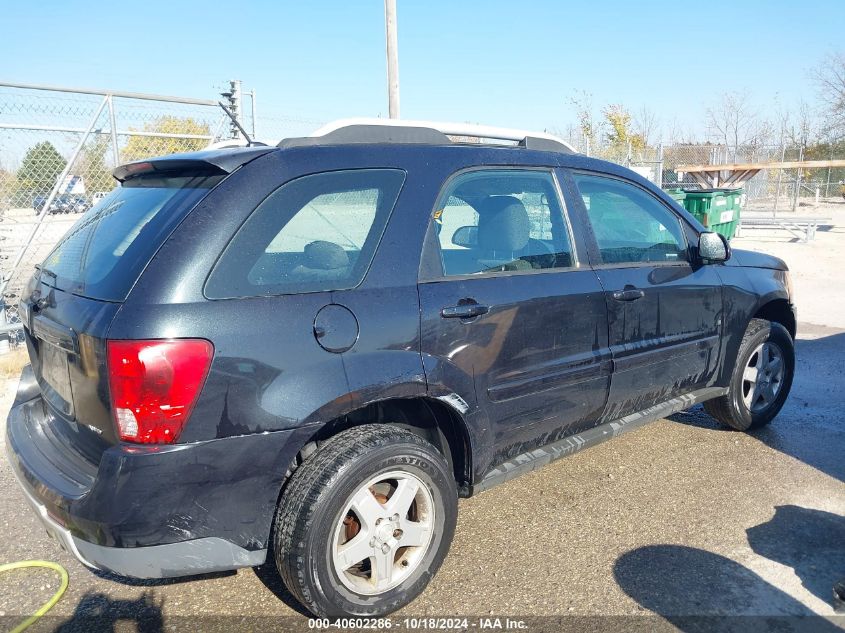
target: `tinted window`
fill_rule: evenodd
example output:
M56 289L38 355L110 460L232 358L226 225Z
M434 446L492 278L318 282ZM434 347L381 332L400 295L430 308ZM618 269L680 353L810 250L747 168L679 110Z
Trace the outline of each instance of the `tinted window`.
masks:
M444 274L448 276L513 271L525 271L571 267L573 263L571 244L552 176L546 172L521 170L486 170L469 172L454 179L447 186L433 215L432 221L437 232Z
M286 183L260 204L231 241L207 282L206 295L211 298L221 298L323 291L352 288L362 281L404 180L404 172L399 170L351 170L310 175Z
M651 195L635 186L616 179L590 175L574 174L575 179L584 203L604 263L659 262L675 262L687 259L687 249L679 219L667 208Z
M140 176L127 181L113 191L83 215L47 257L42 266L41 280L60 289L93 298L112 301L123 300L144 267L177 224L209 190L221 180L222 176Z

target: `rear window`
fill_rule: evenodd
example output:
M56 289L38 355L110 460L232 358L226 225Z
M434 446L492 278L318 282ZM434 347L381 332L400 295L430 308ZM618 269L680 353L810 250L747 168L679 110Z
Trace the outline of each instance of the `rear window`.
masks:
M186 214L224 176L194 175L160 175L140 176L125 182L87 211L58 244L42 264L42 281L59 289L95 299L110 301L123 301L143 269L162 243Z
M386 169L364 169L321 173L302 177L288 182L270 195L257 207L229 244L209 277L205 290L206 296L213 299L326 291L353 288L363 280L404 180L405 171Z

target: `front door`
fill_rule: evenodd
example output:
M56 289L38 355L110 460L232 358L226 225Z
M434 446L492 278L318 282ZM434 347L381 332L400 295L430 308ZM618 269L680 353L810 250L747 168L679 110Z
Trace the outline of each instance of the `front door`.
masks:
M713 267L695 263L680 219L671 208L645 189L629 181L584 172L572 174L581 197L572 204L581 204L594 238L596 263L594 267L604 288L609 320L609 338L613 361L613 373L605 420L613 420L707 385L717 365L722 314L722 298L720 281Z
M605 300L596 273L579 262L554 176L549 170L487 169L463 173L448 182L434 210L427 246L433 270L423 274L419 287L422 313L422 350L428 381L472 385L472 396L489 422L494 447L491 465L596 423L605 406L610 371Z

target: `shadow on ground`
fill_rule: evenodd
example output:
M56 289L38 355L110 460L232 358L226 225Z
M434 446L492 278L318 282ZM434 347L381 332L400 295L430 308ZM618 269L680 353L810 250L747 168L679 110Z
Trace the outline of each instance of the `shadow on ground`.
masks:
M728 558L696 548L676 545L653 545L638 548L622 555L614 564L614 577L623 591L645 608L663 617L683 632L733 631L740 632L775 631L794 631L823 633L842 630L824 617L814 615L808 608L742 565Z
M822 331L831 330L831 335L812 339L800 339L796 341L796 374L789 398L780 414L766 427L752 431L750 435L770 447L795 458L845 483L845 428L840 423L845 406L845 332L819 326L812 326ZM700 405L689 410L670 416L671 420L708 429L723 429Z
M748 543L755 553L793 569L805 588L824 602L831 604L834 583L845 577L845 517L823 511L790 505L776 507L774 517L769 521L747 530Z
M237 570L231 570L186 576L159 578L135 578L123 576L107 571L92 569L91 573L102 579L128 586L152 587L188 583L208 580L233 576L237 574Z
M83 596L71 617L56 627L57 633L74 633L126 631L131 630L141 633L157 633L164 630L164 620L162 612L163 600L157 601L151 593L146 592L136 600L115 600L102 593L90 593Z
M619 558L615 568L616 578L623 590L645 607L662 615L683 630L702 631L711 628L706 622L682 616L692 614L717 615L738 614L750 617L720 621L718 629L746 630L758 623L763 631L765 619L751 615L792 616L772 624L772 629L801 630L797 626L810 623L808 630L838 630L821 618L813 617L808 608L740 564L718 555L698 549L671 545L657 545L634 550ZM840 421L845 404L845 332L820 326L804 326L820 337L796 340L796 373L789 399L781 412L770 425L749 433L755 439L840 481L845 482L845 430ZM831 604L834 583L845 577L845 517L827 512L790 505L776 507L773 519L747 530L748 544L756 554L792 568L806 589L827 604ZM700 405L670 417L674 421L718 432L734 433L719 425Z

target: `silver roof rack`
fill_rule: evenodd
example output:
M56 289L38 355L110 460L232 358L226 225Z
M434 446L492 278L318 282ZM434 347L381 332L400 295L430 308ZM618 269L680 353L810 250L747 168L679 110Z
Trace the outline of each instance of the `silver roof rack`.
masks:
M339 120L326 124L307 137L291 139L285 139L279 143L279 147L339 143L382 143L389 142L402 143L447 144L454 142L450 137L457 137L511 141L524 148L571 153L576 153L573 147L561 138L547 133L491 126L462 123L452 123L417 120L366 118L349 118Z

